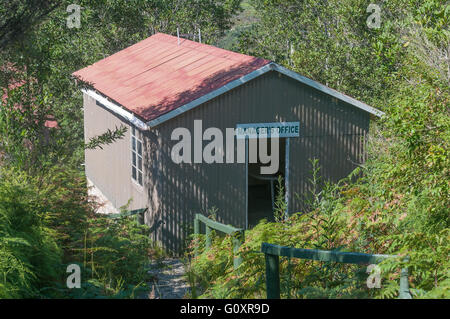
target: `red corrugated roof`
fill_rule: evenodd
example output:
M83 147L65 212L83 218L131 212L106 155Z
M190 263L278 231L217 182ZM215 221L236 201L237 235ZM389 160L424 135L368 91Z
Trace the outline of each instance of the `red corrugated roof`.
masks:
M159 33L72 74L93 85L95 89L147 121L153 120L166 113L184 105L270 63L270 61L263 59L236 53L211 46L180 38L180 46L177 37Z

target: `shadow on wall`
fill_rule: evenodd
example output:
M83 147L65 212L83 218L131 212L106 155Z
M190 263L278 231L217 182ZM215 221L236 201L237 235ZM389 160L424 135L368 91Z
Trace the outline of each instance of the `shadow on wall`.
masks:
M142 111L140 115L145 118L149 119L158 117L192 101L193 101L227 84L234 80L242 77L263 66L268 63L263 59L256 59L252 62L243 62L224 71L217 72L204 80L193 89L177 94L170 98L166 98L162 100L156 105L149 107ZM190 70L191 74L186 76L186 85L192 84L197 82L196 69ZM155 91L164 89L163 85L155 80L154 85ZM197 67L199 76L201 76L202 66ZM215 67L213 64L211 68ZM151 84L150 82L145 85Z
M172 130L178 127L185 127L193 131L193 119L203 119L203 129L210 127L226 128L233 127L238 123L289 121L301 121L301 137L291 139L290 177L291 192L301 194L309 191L308 180L311 176L309 159L318 158L322 167L321 174L325 180L336 181L346 176L360 163L363 150L362 140L368 129L368 121L364 112L285 76L272 71L226 93L221 96L177 117L170 120L146 133L148 142L146 154L151 154L145 164L148 180L147 187L149 198L153 198L153 193L156 188L158 195L158 207L153 209L153 216L150 223L157 231L157 238L169 250L177 252L183 249L183 241L191 231L194 215L200 213L207 215L212 207L218 207L217 221L237 227L245 227L245 164L175 164L171 158L171 148L178 141L171 141ZM230 78L230 73L246 72L238 67L214 75L206 80L194 90L186 91L163 103L169 112L174 102L181 100L185 104L199 97L217 81L225 85ZM300 206L291 195L291 210L296 211Z

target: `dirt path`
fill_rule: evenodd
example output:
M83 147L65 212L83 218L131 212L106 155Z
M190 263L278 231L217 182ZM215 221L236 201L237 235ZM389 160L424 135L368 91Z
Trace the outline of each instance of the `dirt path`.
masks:
M189 293L189 286L184 277L185 271L185 267L181 260L168 258L152 265L149 273L155 277L155 281L148 283L151 288L148 299L182 299L185 295Z

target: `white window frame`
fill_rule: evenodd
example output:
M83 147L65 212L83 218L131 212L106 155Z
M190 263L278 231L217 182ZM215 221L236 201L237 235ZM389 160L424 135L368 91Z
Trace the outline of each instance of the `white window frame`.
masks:
M138 136L137 132L140 132L136 127L132 126L131 127L131 177L134 182L139 186L143 187L144 181L144 168L143 147L143 142Z

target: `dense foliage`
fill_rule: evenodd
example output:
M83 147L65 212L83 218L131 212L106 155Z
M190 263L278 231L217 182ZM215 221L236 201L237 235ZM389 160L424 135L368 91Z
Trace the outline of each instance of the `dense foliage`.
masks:
M101 296L134 297L140 287L144 288L148 277L146 270L151 245L148 235L148 228L140 225L132 217L113 220L94 213L94 205L87 196L85 183L81 174L56 169L42 176L35 177L14 169L2 168L0 172L0 256L0 298L94 297ZM82 289L69 290L66 286L66 269L68 264L77 264L81 267Z
M137 224L132 217L112 220L94 213L96 207L88 196L83 164L85 147L101 151L103 146L123 137L126 128L120 127L85 142L83 134L83 116L81 86L86 85L73 81L72 73L141 40L157 32L176 34L178 26L182 35L189 33L191 38L201 30L203 42L210 43L218 39L230 25L232 16L239 8L240 0L215 1L131 1L127 0L61 1L12 0L1 4L0 13L0 298L139 297L149 280L147 273L150 253L154 256L156 252L149 240L148 228ZM77 264L81 267L82 289L69 290L66 286L66 267L70 264ZM80 26L76 27L74 4L80 6Z
M185 37L195 39L200 28L203 42L220 45L233 50L267 58L383 110L387 114L372 127L368 142L369 160L350 178L335 185L322 181L323 190L312 194L308 208L283 221L283 200L278 202L277 223L262 222L246 234L246 241L240 252L244 262L237 272L232 269L231 238L215 237L212 248L191 259L189 277L203 297L265 297L263 256L259 252L261 241L298 247L409 255L410 283L414 297L449 297L449 166L450 34L449 29L450 5L440 0L402 0L380 1L380 28L368 28L369 0L243 0L241 13L239 0L209 1L162 0L150 1L111 0L77 1L81 8L81 28L68 28L67 21L72 1L11 0L0 11L0 298L105 297L137 297L148 279L145 271L151 246L146 227L140 227L131 217L112 221L94 213L95 208L87 193L82 163L85 146L97 150L123 136L123 127L84 141L80 86L71 77L72 72L91 64L157 32L176 34L177 27ZM292 259L281 261L283 297L302 298L395 297L398 289L398 271L406 262L400 258L382 264L382 289L369 290L365 285L365 269L353 266L315 263ZM82 267L82 289L68 290L66 286L66 265L77 263ZM316 172L315 184L320 180L319 163L312 161L311 169Z
M406 265L410 270L410 287L414 297L448 298L450 279L449 185L450 99L450 35L449 28L450 6L440 1L382 1L382 22L379 29L369 29L366 24L368 1L324 1L306 0L276 1L250 0L258 14L259 20L237 36L241 40L234 43L236 49L273 59L323 83L361 99L386 112L385 116L372 127L368 143L369 160L358 168L356 173L363 173L355 182L348 178L337 185L328 185L319 193L311 194L312 204L309 208L290 217L287 221L276 223L263 222L253 229L246 232L246 241L240 252L244 262L238 271L233 271L230 238L216 238L212 248L191 261L190 278L195 278L204 297L248 298L265 296L264 260L259 251L262 242L305 248L335 249L360 252L396 254L411 257L407 263L401 258L380 264L383 276L382 289L369 290L365 285L365 269L338 265L289 260L281 260L282 297L308 298L313 297L336 298L363 297L393 298L397 296L399 269ZM311 170L321 174L312 165Z

